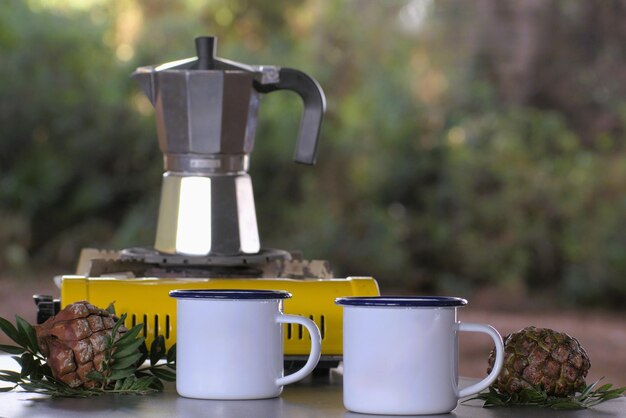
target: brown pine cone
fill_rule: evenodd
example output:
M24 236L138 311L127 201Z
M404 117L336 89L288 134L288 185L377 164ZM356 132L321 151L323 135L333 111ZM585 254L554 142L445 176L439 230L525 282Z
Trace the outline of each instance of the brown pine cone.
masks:
M67 306L56 315L50 318L42 324L34 327L41 352L45 357L54 377L72 387L84 386L86 388L94 388L98 383L87 378L87 374L93 370L102 371L102 363L104 359L105 341L105 336L110 335L118 318L107 311L96 307L85 301L79 301ZM117 331L116 339L126 332L126 328L122 325Z

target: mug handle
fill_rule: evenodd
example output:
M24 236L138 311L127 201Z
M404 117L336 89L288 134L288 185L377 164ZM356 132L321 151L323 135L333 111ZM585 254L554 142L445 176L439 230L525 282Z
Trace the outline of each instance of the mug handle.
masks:
M477 332L489 334L495 344L496 356L493 369L487 376L486 378L477 383L463 389L459 390L459 398L461 398L476 394L490 386L497 378L503 366L504 358L504 348L502 338L496 329L489 325L474 323L458 323L457 324L457 331Z
M310 319L295 315L284 314L276 315L276 323L293 323L303 325L309 332L311 339L311 350L307 361L303 367L297 371L287 376L284 376L276 380L276 386L282 386L296 382L302 379L312 372L318 363L321 355L321 336L320 331L316 324Z

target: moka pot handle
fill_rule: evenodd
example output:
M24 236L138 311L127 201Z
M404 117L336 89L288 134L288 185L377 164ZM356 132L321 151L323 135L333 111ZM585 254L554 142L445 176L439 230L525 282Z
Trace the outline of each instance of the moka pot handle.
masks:
M262 93L268 93L280 90L290 90L296 93L302 98L304 106L303 115L300 124L296 147L294 154L294 160L299 163L314 165L316 158L317 148L322 119L326 106L325 96L323 91L317 81L305 73L295 69L289 68L281 68L279 71L279 79L278 83L266 84L255 83L255 89Z

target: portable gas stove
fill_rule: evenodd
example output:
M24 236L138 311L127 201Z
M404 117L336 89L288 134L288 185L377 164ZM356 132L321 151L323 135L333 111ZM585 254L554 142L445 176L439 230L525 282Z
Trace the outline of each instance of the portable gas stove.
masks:
M294 297L285 301L284 312L308 317L316 322L322 334L322 369L336 365L342 354L342 311L334 302L335 297L379 295L378 285L372 277L334 278L328 261L304 260L299 253L260 247L251 179L248 173L250 153L253 149L258 107L262 93L283 90L295 91L302 98L304 107L294 158L299 163L314 165L320 128L325 106L324 92L315 80L299 70L269 66L253 66L215 57L216 38L200 37L196 39L197 57L138 69L133 75L155 108L159 145L164 155L164 173L155 245L114 251L87 249L82 251L75 275L61 276L61 301L45 296L37 296L38 322L42 322L61 307L78 300L86 300L98 306L107 306L114 301L117 312L127 313L127 327L142 323L147 345L161 334L169 347L176 341L176 302L167 295L173 289L264 289L289 291ZM294 365L308 356L310 341L302 326L287 324L284 334L286 359Z

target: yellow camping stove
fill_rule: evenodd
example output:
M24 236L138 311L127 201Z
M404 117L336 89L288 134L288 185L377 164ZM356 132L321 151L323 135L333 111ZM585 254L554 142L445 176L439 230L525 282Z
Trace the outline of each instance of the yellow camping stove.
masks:
M334 278L328 262L319 260L305 261L296 254L292 254L289 260L281 259L260 264L227 268L191 267L182 265L157 265L129 259L120 252L85 249L81 254L76 274L63 276L61 280L61 305L64 306L77 300L87 300L97 306L105 307L114 302L117 313L127 313L127 327L142 323L148 346L157 335L162 335L169 347L176 339L176 301L168 296L168 291L176 289L267 289L288 291L294 296L284 302L285 313L305 316L313 320L320 328L322 339L322 355L319 368L334 367L341 358L342 350L342 309L334 304L334 298L345 296L366 296L379 294L377 283L372 277ZM290 367L295 367L307 358L310 348L310 338L300 325L286 324L284 330L285 354Z
M137 247L114 252L87 249L82 252L76 274L62 276L60 305L48 297L38 297L38 323L61 307L81 299L104 308L114 301L116 312L127 314L126 326L144 323L144 334L149 345L156 335L163 335L169 347L176 340L176 301L167 295L173 289L261 289L289 291L294 296L284 303L285 312L308 317L316 322L322 334L322 368L336 365L342 353L342 310L334 304L335 297L379 295L378 286L374 278L362 277L334 278L328 262L303 260L301 256L281 250L261 248L257 225L251 178L248 174L249 157L253 147L259 101L262 94L280 90L292 90L303 99L304 109L294 157L296 162L312 165L315 161L318 137L325 106L324 92L314 79L299 70L269 66L252 66L215 57L215 37L196 38L197 57L149 67L140 67L133 75L155 107L159 145L164 157L163 185L154 247ZM284 331L285 355L293 367L308 355L311 340L299 325L287 324Z

